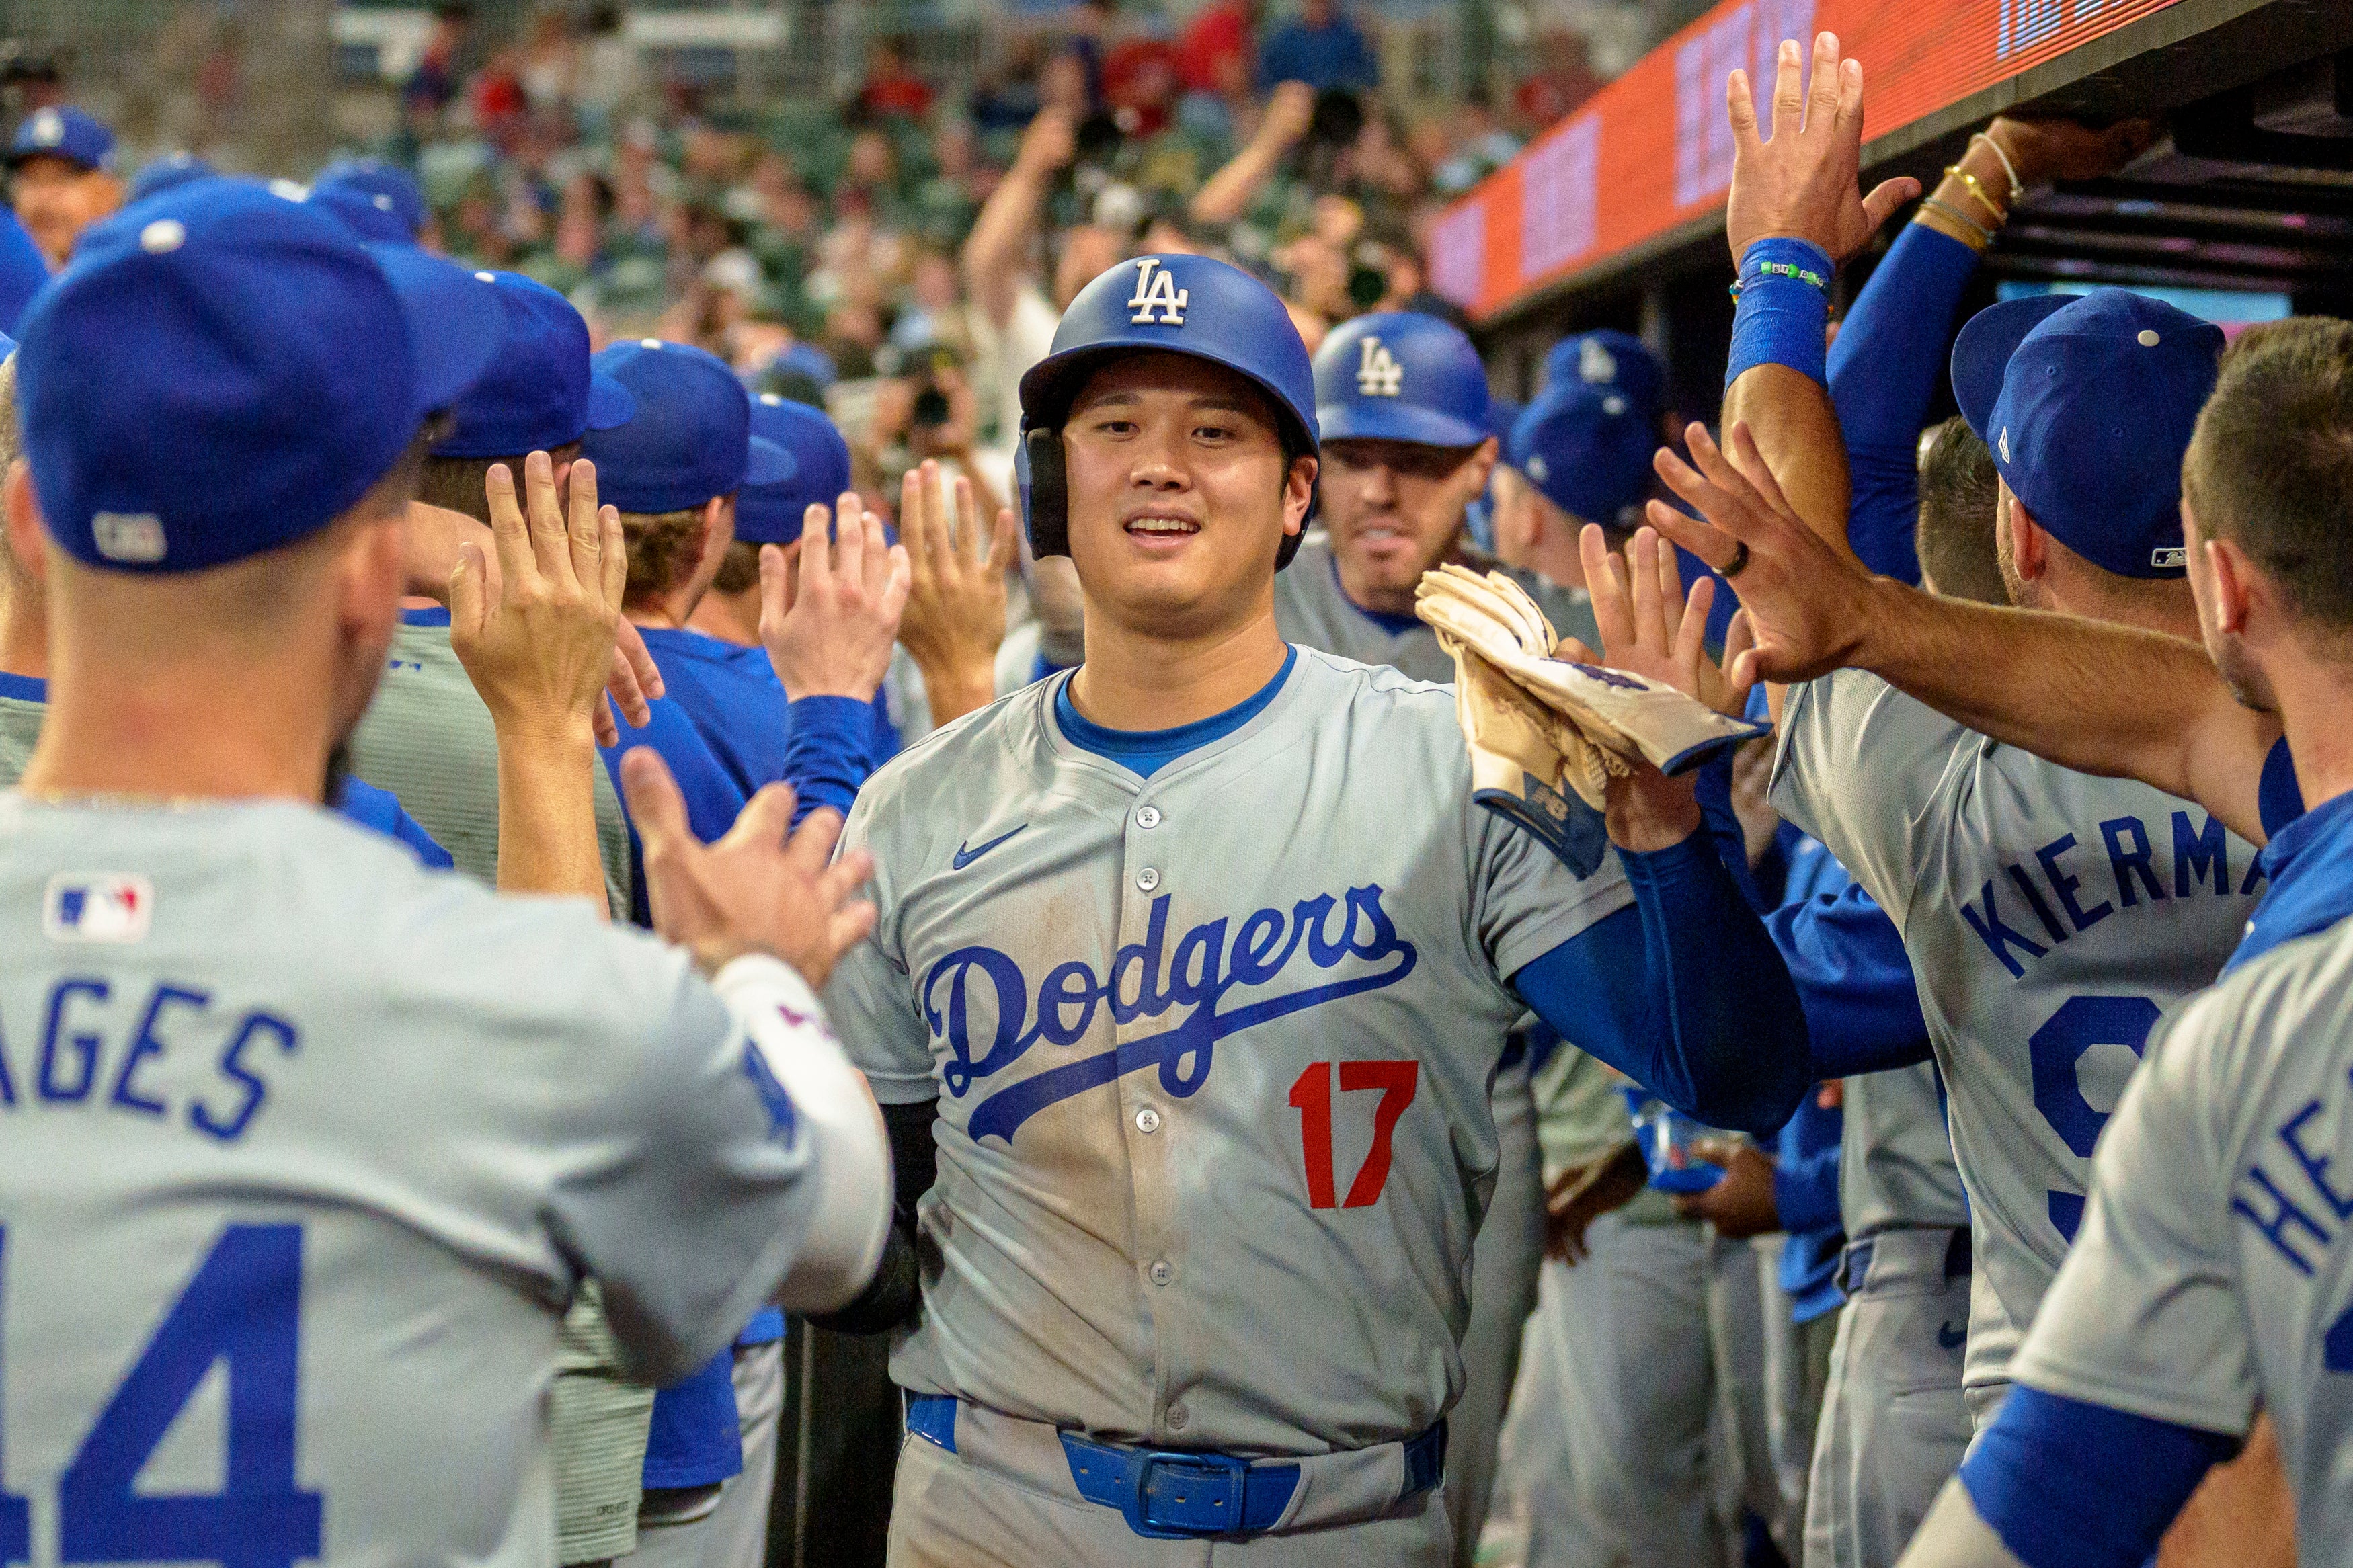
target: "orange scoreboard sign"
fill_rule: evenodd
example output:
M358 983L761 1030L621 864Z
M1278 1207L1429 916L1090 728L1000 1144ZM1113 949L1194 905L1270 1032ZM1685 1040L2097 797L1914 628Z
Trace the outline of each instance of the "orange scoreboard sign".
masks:
M1435 288L1478 317L1490 315L1521 297L1720 208L1729 184L1734 150L1724 107L1725 81L1733 68L1746 68L1767 99L1778 42L1831 29L1865 68L1866 139L1883 135L2175 2L2171 0L1725 0L1667 41L1443 214L1430 235L1430 262Z

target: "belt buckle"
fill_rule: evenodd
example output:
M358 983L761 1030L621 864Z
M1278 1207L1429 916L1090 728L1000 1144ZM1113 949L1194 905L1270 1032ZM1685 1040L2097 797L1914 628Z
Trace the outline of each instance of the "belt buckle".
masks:
M1242 1530L1248 1462L1229 1455L1200 1451L1140 1450L1133 1460L1132 1481L1122 1500L1122 1512L1134 1534L1149 1539L1187 1540L1235 1532ZM1155 1474L1165 1470L1184 1471L1183 1480L1201 1488L1200 1500L1180 1496L1176 1501L1192 1507L1219 1507L1225 1512L1222 1522L1192 1522L1153 1516Z

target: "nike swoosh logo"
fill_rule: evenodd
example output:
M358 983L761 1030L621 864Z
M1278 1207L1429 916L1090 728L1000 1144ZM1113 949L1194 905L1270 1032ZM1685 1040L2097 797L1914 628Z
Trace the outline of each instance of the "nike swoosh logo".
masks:
M1958 1327L1949 1323L1940 1324L1937 1334L1938 1342L1942 1348L1948 1350L1963 1347L1967 1339L1966 1326Z
M982 856L1008 840L1026 828L1026 823L975 848L961 845L952 857L952 869L961 870Z

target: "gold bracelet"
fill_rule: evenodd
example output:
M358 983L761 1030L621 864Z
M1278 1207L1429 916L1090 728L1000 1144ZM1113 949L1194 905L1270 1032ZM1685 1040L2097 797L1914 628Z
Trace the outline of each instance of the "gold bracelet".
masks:
M1963 243L1971 245L1973 249L1982 252L1990 246L1993 237L1989 230L1971 219L1956 208L1934 196L1922 197L1921 206L1924 212L1932 211L1968 233L1960 237ZM1977 237L1973 243L1968 237L1969 234Z
M1974 198L1991 215L1997 223L2005 222L2009 215L2007 209L1994 201L1985 185L1972 174L1957 163L1944 170L1946 176L1960 180Z

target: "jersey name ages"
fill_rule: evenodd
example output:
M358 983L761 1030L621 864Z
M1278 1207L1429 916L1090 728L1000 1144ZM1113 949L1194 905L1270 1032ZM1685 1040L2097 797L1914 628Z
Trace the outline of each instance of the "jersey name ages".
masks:
M2120 910L2208 892L2228 897L2233 894L2234 871L2230 863L2231 841L2221 821L2207 816L2201 826L2193 826L2191 811L2171 813L2171 877L2161 874L2152 834L2139 816L2127 815L2102 821L2096 828L2110 876L2101 879L2097 868L2100 851L2080 842L2075 832L2064 833L1985 880L1976 900L1960 900L1959 910L1970 929L2014 978L2024 978L2026 963ZM2263 880L2259 867L2251 860L2235 892L2248 894Z
M36 1013L24 1018L0 1017L0 1110L90 1106L149 1121L174 1121L220 1142L235 1142L245 1134L268 1101L269 1070L300 1049L300 1031L291 1021L265 1010L221 1008L203 985L169 980L122 983L100 974L59 975L45 986Z
M1058 963L1038 983L1032 1020L1029 979L1012 955L983 944L957 948L931 965L919 993L925 1022L950 1054L942 1077L950 1094L962 1098L976 1080L1004 1072L1041 1039L1063 1047L1078 1044L1104 1011L1118 1026L1184 1010L1167 1030L1045 1069L988 1096L974 1107L967 1127L975 1140L994 1135L1010 1142L1022 1122L1050 1105L1148 1067L1157 1067L1162 1088L1174 1096L1191 1096L1208 1079L1218 1039L1261 1023L1402 981L1419 962L1416 947L1399 935L1382 904L1383 889L1369 885L1298 900L1290 911L1261 908L1231 929L1226 916L1194 926L1181 936L1166 960L1170 899L1166 893L1153 900L1145 941L1118 948L1105 975L1080 958ZM1315 969L1332 970L1352 956L1373 967L1345 978L1221 1007L1229 991L1269 984L1303 952ZM995 1016L992 1029L977 1016L984 1009Z

